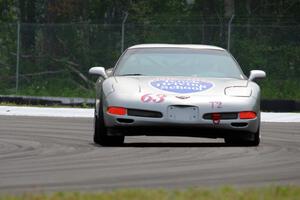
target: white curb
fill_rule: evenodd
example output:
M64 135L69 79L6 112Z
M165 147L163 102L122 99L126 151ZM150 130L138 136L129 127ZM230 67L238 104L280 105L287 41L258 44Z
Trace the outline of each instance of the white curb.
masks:
M76 108L52 108L32 107L28 107L8 106L0 106L0 115L9 116L25 116L48 117L69 117L80 118L78 117L87 118L92 118L94 114L94 109L88 108L90 109ZM261 115L261 120L264 122L300 122L300 113L280 113L266 112L262 112Z
M28 107L8 106L0 106L0 115L13 116L30 116L51 117L75 117L92 118L94 114L94 109L73 108L52 108L32 107Z

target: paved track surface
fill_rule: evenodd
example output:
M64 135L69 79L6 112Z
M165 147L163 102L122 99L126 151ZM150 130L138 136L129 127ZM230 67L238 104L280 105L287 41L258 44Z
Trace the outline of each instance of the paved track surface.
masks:
M33 191L33 192L70 191L103 190L119 188L137 187L156 188L160 187L175 188L194 186L215 186L231 184L239 186L274 184L300 184L300 123L262 123L262 144L258 147L230 147L225 145L222 140L181 137L127 137L125 146L119 147L103 147L95 145L91 142L92 134L92 119L84 118L60 118L0 116L0 193L15 193Z

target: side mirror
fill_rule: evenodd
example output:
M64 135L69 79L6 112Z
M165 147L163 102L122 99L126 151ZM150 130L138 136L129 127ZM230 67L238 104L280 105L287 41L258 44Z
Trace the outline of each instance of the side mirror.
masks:
M251 70L250 73L249 79L247 80L252 81L256 79L261 79L266 77L266 73L264 71L260 70Z
M92 74L101 76L106 79L107 78L109 77L107 75L104 67L93 67L89 69L89 73Z

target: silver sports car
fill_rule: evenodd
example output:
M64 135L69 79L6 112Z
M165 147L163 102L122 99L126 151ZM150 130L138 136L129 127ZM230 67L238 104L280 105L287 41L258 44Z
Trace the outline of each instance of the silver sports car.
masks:
M96 83L95 117L94 142L98 144L106 146L121 145L124 141L125 136L141 135L162 136L187 136L217 138L224 138L226 143L250 146L257 146L260 142L260 87L253 81L266 76L264 71L252 70L248 79L244 74L236 61L229 52L219 47L204 45L143 44L130 47L124 52L114 67L106 70L102 67L93 67L88 72L100 76Z

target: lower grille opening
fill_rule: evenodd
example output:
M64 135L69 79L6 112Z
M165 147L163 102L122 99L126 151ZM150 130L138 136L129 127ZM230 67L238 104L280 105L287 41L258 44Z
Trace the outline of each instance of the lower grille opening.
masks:
M244 122L235 122L230 124L233 126L236 127L244 127L248 125L248 123Z
M161 112L153 111L146 110L132 109L128 109L127 114L129 116L147 117L156 118L162 118L162 116L163 116Z
M132 119L118 118L117 117L117 121L121 123L132 123L135 121Z

